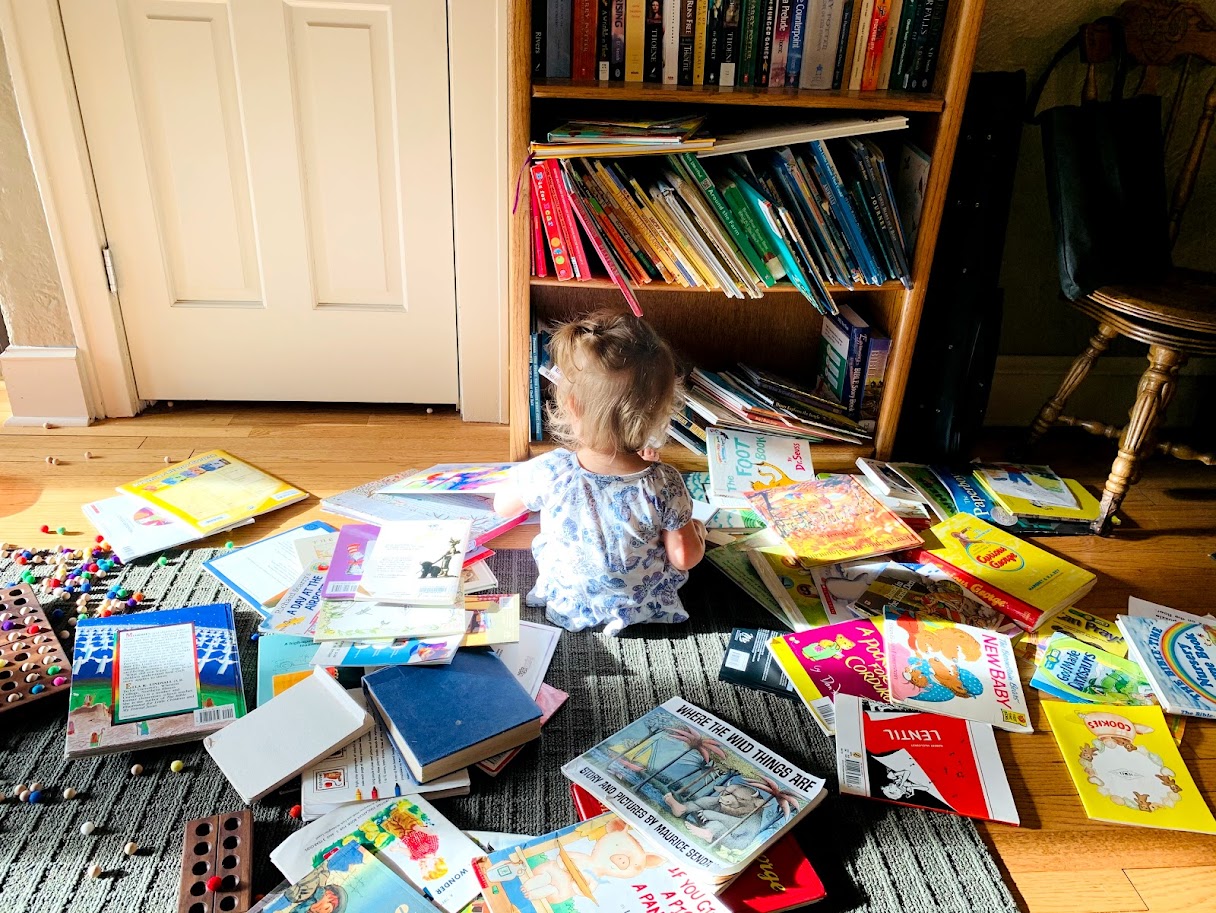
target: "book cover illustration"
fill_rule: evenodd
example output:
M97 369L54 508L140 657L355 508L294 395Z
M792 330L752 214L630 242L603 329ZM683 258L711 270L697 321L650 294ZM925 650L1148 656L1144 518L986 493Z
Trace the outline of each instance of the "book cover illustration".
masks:
M883 635L869 619L854 619L813 630L775 637L768 648L789 677L797 693L827 735L835 733L834 700L840 692L887 703L889 696Z
M827 478L774 489L750 492L746 495L752 506L785 542L794 554L809 566L830 564L882 554L919 545L923 540L895 514L884 507L850 476L834 475Z
M709 882L720 882L742 870L754 856L794 824L824 796L824 781L803 771L723 721L675 696L561 768L569 779L584 787L634 826L651 845L666 849Z
M1167 727L1161 708L1156 706L1107 708L1089 711L1074 704L1044 701L1042 707L1089 818L1108 822L1211 834L1216 832L1216 821L1187 769Z
M976 474L994 493L1063 508L1075 508L1079 506L1075 497L1067 485L1050 467L1020 464L984 464L976 470Z
M122 561L129 562L137 558L181 545L201 538L202 534L189 523L134 496L123 494L81 505L82 511L87 519L105 539ZM241 526L253 522L249 519L232 525Z
M379 534L379 526L371 524L349 524L340 528L323 586L322 595L324 599L341 600L353 599L362 576L368 552Z
M1152 687L1137 663L1114 655L1058 632L1049 638L1029 685L1067 702L1124 705L1145 705L1157 703Z
M920 618L889 608L884 613L883 627L891 702L920 710L987 723L1010 731L1033 732L1010 638L1003 634L943 620Z
M378 490L380 494L400 495L423 494L431 495L446 494L469 494L492 495L503 489L508 481L510 469L516 464L508 462L483 464L473 463L439 464L393 482Z
M81 618L76 628L65 754L69 758L203 738L246 713L245 701L232 610L226 603L101 618Z
M316 643L309 638L281 635L267 635L259 637L257 644L257 674L256 705L260 706L312 673ZM325 666L333 672L333 663L319 663Z
M812 578L825 610L843 618L865 616L865 612L856 607L856 602L890 562L885 558L878 558L839 563L811 568Z
M356 591L356 599L401 603L409 605L450 605L456 601L459 594L463 557L469 544L470 524L466 521L411 521L387 523L383 525L368 558Z
M709 427L707 431L707 444L711 502L717 507L746 509L750 506L744 492L775 488L815 479L808 439Z
M407 606L389 603L357 601L353 602L336 602L321 600L312 634L314 641L351 641L413 639L426 640L464 634L466 621L463 603L447 606Z
M982 474L977 472L976 477L980 484L1000 506L1016 517L1027 517L1052 520L1070 520L1089 522L1097 518L1100 510L1100 502L1082 485L1074 479L1062 479L1063 483L1077 503L1077 507L1066 507L1037 501L993 491Z
M306 498L308 494L258 469L222 450L213 450L171 466L145 477L117 487L118 492L135 496L185 521L202 533L215 532L266 512Z
M450 663L461 645L464 634L445 637L360 641L331 641L320 643L310 638L306 639L313 650L310 661L312 665L340 667L374 667L390 665L433 665Z
M736 509L718 508L705 522L706 529L743 530L756 530L763 529L765 524L751 508ZM690 495L696 501L700 501L708 504L711 500L709 488L710 477L708 472L684 472L683 476Z
M892 562L887 565L853 604L856 609L871 617L880 617L887 604L920 615L939 618L1013 635L1021 633L1020 627L995 609L972 595L937 566L932 564L903 564Z
M702 913L725 913L725 907L707 890L691 880L680 865L669 858L649 850L631 827L611 812L473 861L482 883L482 894L491 913L645 913L675 906L663 898L681 898L680 909L694 908Z
M395 913L431 913L433 906L366 848L353 842L332 855L297 882L283 889L281 894L262 907L262 913L377 913L388 911Z
M265 618L259 626L259 631L264 634L311 635L314 621L321 606L324 582L328 569L328 558L306 566L304 571L276 603L269 617Z
M863 700L852 695L841 695L837 702L836 748L841 792L901 804L1016 825L1020 822L991 725L921 712L908 712L888 705Z
M466 597L464 603L466 625L461 646L468 647L487 646L518 641L520 636L520 598L518 594L481 594Z
M1119 616L1117 622L1128 643L1130 653L1141 665L1162 705L1169 711L1186 715L1216 719L1216 624L1156 621L1150 618Z
M1042 654L1047 642L1054 633L1061 633L1119 657L1127 657L1128 651L1127 645L1115 622L1083 611L1073 606L1063 611L1038 630L1034 638L1027 637L1036 643L1038 656Z

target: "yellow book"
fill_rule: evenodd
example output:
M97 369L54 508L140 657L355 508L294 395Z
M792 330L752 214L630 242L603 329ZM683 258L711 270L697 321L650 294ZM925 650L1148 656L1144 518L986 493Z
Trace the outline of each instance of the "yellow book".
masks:
M305 499L309 494L221 450L213 450L132 482L117 487L117 491L134 496L183 520L204 534L224 529L267 512Z
M1024 498L998 493L985 480L981 474L977 473L973 476L997 504L1015 516L1039 519L1091 522L1097 518L1100 510L1100 502L1075 479L1063 479L1064 484L1077 500L1078 507L1068 508L1037 502Z
M1210 834L1216 834L1216 821L1184 764L1159 706L1090 708L1090 706L1044 700L1042 706L1089 818L1106 822Z
M708 0L697 0L694 22L693 69L693 85L704 85L705 67L705 56L707 37Z
M625 82L642 82L645 52L645 22L646 0L626 0L625 17Z
M746 547L748 557L761 580L772 594L787 616L787 621L796 632L824 626L834 620L829 617L815 587L810 571L802 567L789 551L782 546Z
M1099 648L1119 657L1126 657L1128 653L1127 645L1115 622L1081 611L1075 607L1070 607L1043 626L1031 640L1036 646L1043 645L1055 633L1063 633L1075 639Z

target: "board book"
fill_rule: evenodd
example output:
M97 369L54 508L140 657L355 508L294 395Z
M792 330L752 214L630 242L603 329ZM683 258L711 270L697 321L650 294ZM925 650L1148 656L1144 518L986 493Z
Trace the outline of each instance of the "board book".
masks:
M140 557L176 547L203 538L203 534L187 522L132 495L122 494L82 505L82 510L87 520L93 525L124 563ZM251 518L231 525L229 529L252 523Z
M460 592L462 562L469 543L470 523L464 520L446 521L411 521L387 523L383 525L367 560L362 577L357 586L356 599L419 606L449 606L456 602Z
M979 722L945 717L932 713L908 711L842 693L836 701L836 743L838 776L842 793L1015 825L1021 823L991 726Z
M118 487L118 493L131 495L182 520L204 534L215 532L307 498L309 494L221 450L213 450Z
M510 471L515 463L467 463L439 464L400 479L380 489L378 493L393 495L410 495L469 494L492 495L507 487Z
M230 604L218 604L142 612L112 617L80 618L75 632L65 754L68 759L201 739L245 715L246 708L234 622Z
M815 479L811 458L811 442L807 439L711 427L706 430L710 502L717 508L746 509L750 507L744 492L773 488Z
M1042 705L1057 743L1089 818L1112 823L1214 834L1216 821L1185 765L1168 729L1160 706L1087 708L1076 704L1046 701Z
M1216 719L1216 624L1202 624L1194 622L1165 622L1143 617L1119 616L1116 621L1129 646L1129 653L1142 666L1163 708L1171 713Z
M431 913L435 909L426 898L408 884L378 857L360 843L350 843L319 863L296 882L273 895L261 906L260 913L319 913L324 910L333 913Z
M562 773L621 815L651 848L670 853L699 880L715 885L734 877L813 808L825 795L824 781L798 768L729 724L676 696L563 766ZM706 775L704 756L716 760Z
M223 554L204 562L203 567L235 593L248 605L264 617L268 617L272 608L303 571L296 546L298 540L331 534L336 530L324 521L312 521Z
M1114 655L1061 633L1049 637L1029 685L1060 700L1077 703L1128 705L1145 705L1158 702L1152 687L1138 663Z
M920 618L889 608L884 611L883 628L891 702L906 707L985 723L1014 732L1033 732L1010 637L1000 633L937 619Z
M793 686L768 649L768 642L779 633L768 629L735 628L731 632L718 676L719 680L789 698L796 698Z
M922 539L893 512L887 509L850 476L834 475L827 478L778 488L747 493L747 498L756 511L784 541L793 553L808 566L829 564L869 557L921 545Z

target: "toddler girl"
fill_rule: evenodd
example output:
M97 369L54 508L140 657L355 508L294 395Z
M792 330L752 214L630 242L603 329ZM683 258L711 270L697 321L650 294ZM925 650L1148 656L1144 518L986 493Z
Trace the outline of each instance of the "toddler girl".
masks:
M495 508L501 515L516 515L525 508L541 511L541 529L532 546L540 575L527 603L546 606L548 619L573 632L604 623L606 633L615 635L627 625L646 622L679 623L688 619L677 592L704 553L704 526L691 518L692 501L677 470L641 455L663 439L677 400L676 364L670 349L646 323L632 316L601 311L565 325L553 334L549 351L560 375L549 417L554 439L568 446L514 467L509 488L496 495Z

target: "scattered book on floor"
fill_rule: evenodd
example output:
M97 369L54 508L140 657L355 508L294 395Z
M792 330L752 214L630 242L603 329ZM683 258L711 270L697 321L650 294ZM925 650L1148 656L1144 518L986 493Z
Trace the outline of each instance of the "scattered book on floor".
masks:
M366 710L351 699L344 689L324 669L316 668L311 675L270 701L204 739L204 746L224 775L246 803L255 802L299 774L305 769L369 730L374 723Z
M1128 601L1128 615L1132 617L1147 618L1156 621L1171 623L1202 624L1200 625L1216 624L1216 615L1210 614L1202 616L1148 601L1139 597L1129 596Z
M789 622L783 608L769 590L753 566L745 547L736 542L709 548L706 552L705 559L772 615L783 626L789 626Z
M1126 657L1128 652L1127 645L1115 621L1098 617L1072 606L1065 610L1037 630L1036 634L1044 645L1053 633L1061 633L1120 657Z
M1020 520L1071 521L1081 523L1089 523L1097 519L1100 511L1100 501L1077 481L1072 479L1062 479L1064 484L1077 503L1075 507L1066 507L1055 504L1039 502L1025 498L1001 493L993 489L978 469L975 474L980 484L999 506Z
M516 463L464 463L438 464L393 482L379 490L377 494L408 495L471 494L492 495L501 490L507 481L511 469Z
M811 575L825 610L843 618L866 615L863 610L856 608L856 602L868 589L871 583L886 569L890 562L886 557L879 557L819 566L811 568Z
M978 819L1018 825L1020 820L991 726L980 722L950 718L927 712L915 712L841 693L836 700L836 737L837 769L841 792L926 809L941 811Z
M118 487L118 492L136 497L179 518L202 533L215 532L307 498L308 494L222 450L213 450Z
M890 700L882 632L867 618L837 623L813 630L774 637L768 643L769 651L790 680L798 696L826 735L833 736L836 730L834 706L837 695L842 693L884 702Z
M730 880L814 808L825 795L825 781L804 771L725 722L676 696L564 765L561 772L621 815L653 850L671 852L696 879L710 886ZM716 762L706 770L702 753Z
M466 626L461 645L465 647L478 647L519 641L520 635L520 598L518 594L479 594L474 596L466 596L464 603Z
M1055 633L1047 641L1043 655L1037 659L1035 672L1029 682L1030 686L1061 700L1077 703L1128 705L1145 705L1157 702L1153 687L1137 663L1114 655L1061 633Z
M468 547L471 526L468 520L445 521L405 521L384 524L367 560L356 591L356 599L416 606L448 606L458 600L463 557Z
M707 429L707 441L710 503L719 508L750 509L745 492L780 487L797 482L814 480L815 475L811 460L811 441L804 438L795 438L711 427Z
M311 661L313 665L340 667L375 667L393 665L440 665L450 663L461 645L464 634L433 638L416 638L397 640L338 640L319 643L311 638L306 639L314 650Z
M1089 708L1071 703L1044 701L1043 707L1057 743L1088 816L1098 821L1209 834L1216 834L1216 820L1187 769L1158 706Z
M770 640L779 633L767 629L735 628L731 632L718 676L719 680L788 698L796 698L792 684L773 658L767 647Z
M530 696L535 700L541 688L563 629L551 625L520 621L520 635L517 641L494 645L491 649Z
M1020 464L982 464L974 470L976 475L989 490L1002 497L1006 496L1066 509L1074 509L1079 507L1078 501L1063 479L1047 466Z
M542 713L540 721L542 729L550 719L565 703L569 697L568 693L542 682L537 693L532 696ZM476 768L488 776L496 777L526 746L520 745L477 762Z
M1119 616L1116 621L1129 646L1129 656L1141 666L1163 708L1170 713L1216 719L1216 624L1203 624L1195 622L1169 622L1134 616Z
M332 534L336 529L323 521L312 521L204 561L203 568L239 596L244 602L265 618L283 595L298 579L303 570L296 546L297 541Z
M464 634L466 623L463 602L448 606L413 606L369 601L337 602L322 600L312 627L311 636L315 642L383 640L435 640Z
M257 707L262 705L312 673L314 656L317 650L316 644L311 638L274 634L260 636L257 643L257 678L256 701ZM333 664L322 664L331 674L335 674Z
M986 723L1014 732L1033 732L1011 640L1007 635L942 620L920 618L889 608L884 612L883 629L891 703L919 710Z
M345 913L381 913L385 911L426 911L433 908L429 901L361 843L353 842L340 848L293 884L259 902L259 913L316 913L323 910Z
M82 510L86 518L105 539L119 559L126 562L201 539L205 536L192 525L172 514L132 495L121 494L82 505ZM229 529L246 525L254 521L250 518L232 525Z
M369 706L386 728L395 747L401 752L414 778L423 783L532 740L540 734L542 712L503 662L492 653L464 650L457 653L450 665L441 667L411 666L390 666L364 676L363 683Z
M1036 630L1089 592L1097 581L1094 574L974 517L957 514L931 528L925 533L925 546L912 554L914 560L936 564L968 590L1027 630Z
M765 524L750 508L738 509L717 508L711 516L704 521L707 529L716 529L733 531L758 530L764 528ZM682 473L686 485L692 498L708 504L710 500L709 484L710 480L709 473L705 472L688 472Z
M246 707L232 606L223 603L104 617L80 618L75 630L65 752L67 759L147 748L201 739L245 716Z
M354 599L359 582L362 578L364 567L370 547L378 536L380 527L372 524L347 524L339 530L334 552L323 583L322 598L333 600L347 600Z
M871 617L881 617L885 608L889 605L920 615L939 618L1012 635L1020 634L1022 629L1004 615L970 593L936 565L890 562L870 583L867 589L853 603L854 610Z
M332 554L320 560L314 560L308 564L298 578L278 600L267 618L263 619L259 626L259 631L266 634L311 635L317 613L322 602L323 586Z
M763 530L739 540L760 580L776 600L784 614L786 625L796 631L811 629L850 617L851 615L841 616L827 610L816 589L811 572L794 556L784 542L770 530Z

